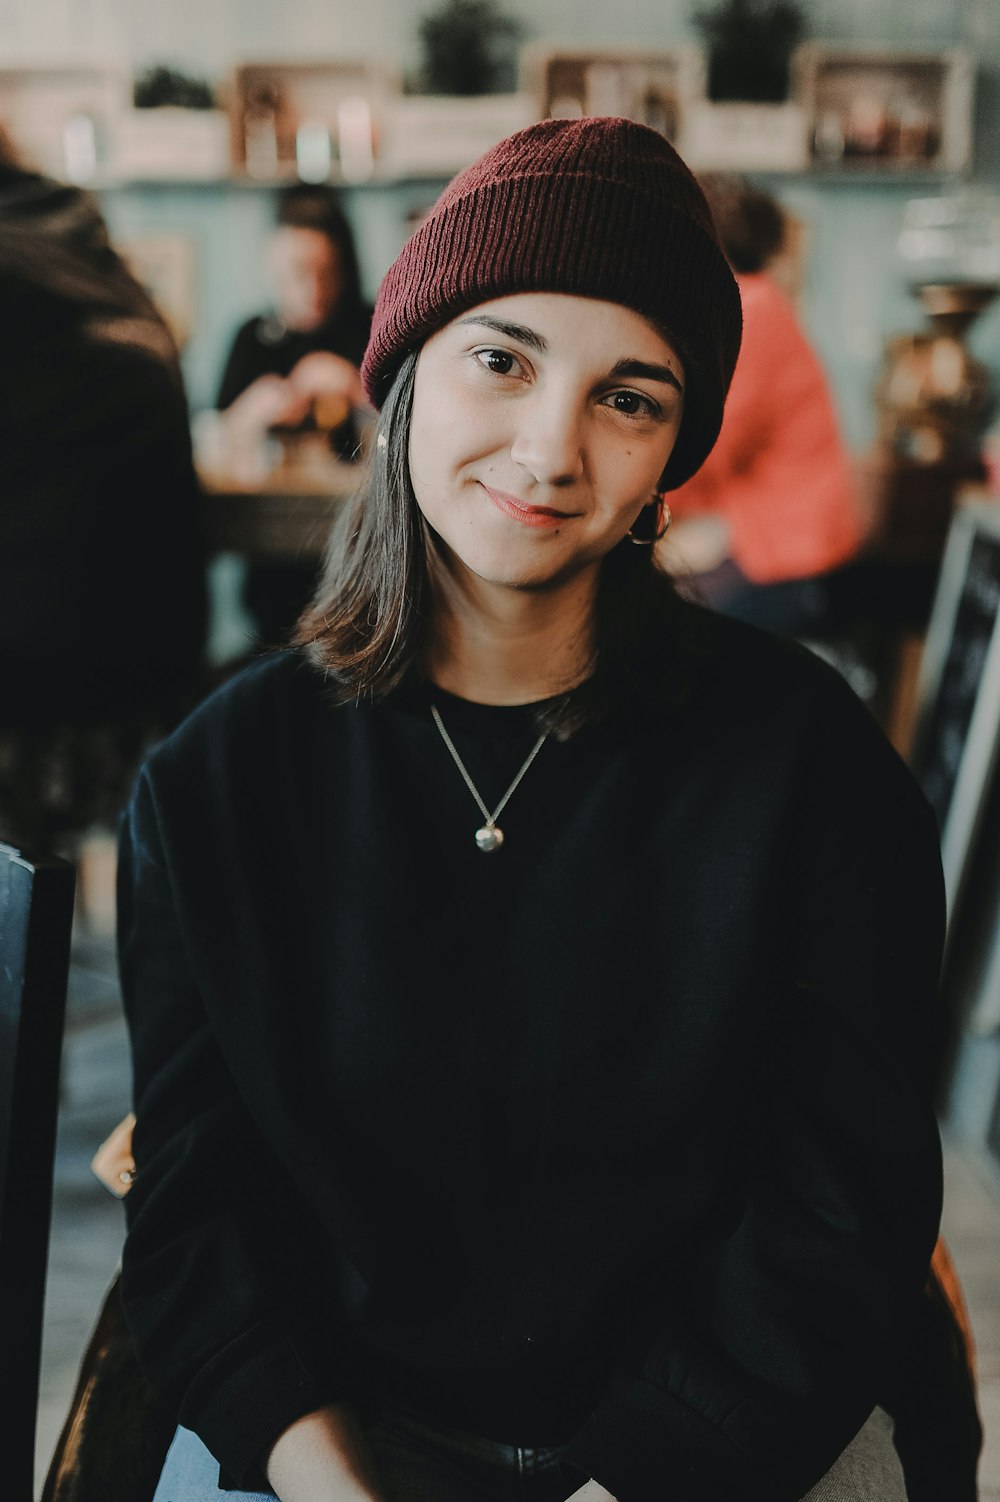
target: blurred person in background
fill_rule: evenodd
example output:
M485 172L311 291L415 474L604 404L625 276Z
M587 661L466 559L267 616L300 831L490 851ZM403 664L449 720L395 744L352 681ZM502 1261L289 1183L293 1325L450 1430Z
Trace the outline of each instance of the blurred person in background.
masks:
M785 219L778 203L739 177L706 173L699 179L713 212L722 245L738 280L743 306L743 341L718 442L700 471L670 498L675 525L661 546L665 565L693 574L698 599L716 609L779 633L800 636L822 634L831 622L833 574L856 556L862 541L861 513L848 455L842 443L827 381L787 296L767 269L785 239Z
M0 836L42 850L72 846L75 834L94 827L111 829L141 751L191 707L199 690L207 611L198 494L191 453L187 409L175 345L159 313L109 243L105 225L90 196L20 166L11 142L0 138L0 304L4 400L0 414Z
M329 432L332 450L343 460L356 457L360 436L353 414L366 403L358 371L370 329L371 311L362 298L358 262L351 229L332 189L300 185L284 191L279 201L276 229L269 248L269 266L274 308L245 322L236 334L218 391L217 408L224 413L232 447L255 447L273 430L320 427ZM316 583L314 567L294 564L254 564L248 570L244 599L263 641L270 644L286 637Z

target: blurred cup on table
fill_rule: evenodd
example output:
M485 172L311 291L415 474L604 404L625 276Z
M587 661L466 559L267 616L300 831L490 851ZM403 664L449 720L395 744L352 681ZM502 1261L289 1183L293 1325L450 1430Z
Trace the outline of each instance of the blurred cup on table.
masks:
M341 394L330 392L317 395L313 404L314 417L317 428L325 432L334 431L347 421L352 409L351 404L347 397Z

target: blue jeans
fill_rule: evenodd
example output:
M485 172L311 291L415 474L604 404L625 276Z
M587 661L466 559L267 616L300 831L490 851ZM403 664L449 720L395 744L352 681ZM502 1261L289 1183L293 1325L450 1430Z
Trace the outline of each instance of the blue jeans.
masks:
M430 1427L415 1416L387 1410L363 1425L385 1502L563 1502L583 1478L568 1478L560 1466L561 1448L530 1449L484 1439L437 1425ZM272 1492L237 1492L218 1489L219 1465L201 1441L188 1430L178 1429L159 1481L153 1502L258 1502L275 1497Z
M389 1412L365 1427L385 1502L564 1502L580 1483L581 1477L569 1475L560 1467L560 1449L530 1450L486 1440L451 1430L431 1428L409 1415ZM892 1443L892 1421L878 1408L831 1469L811 1490L802 1502L907 1502L902 1471ZM200 1440L188 1430L178 1429L154 1497L154 1502L262 1502L274 1493L221 1491L218 1487L218 1464Z

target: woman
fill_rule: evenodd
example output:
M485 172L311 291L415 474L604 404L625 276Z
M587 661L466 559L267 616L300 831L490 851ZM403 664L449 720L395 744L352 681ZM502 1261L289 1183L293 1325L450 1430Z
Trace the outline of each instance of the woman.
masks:
M353 414L365 401L357 368L368 340L371 312L362 295L358 262L351 227L332 189L297 184L279 198L276 226L269 249L269 269L275 307L245 322L236 333L216 398L232 448L256 451L267 432L274 428L318 428L328 433L331 446L342 459L354 459L361 439ZM256 564L249 568L244 596L261 640L270 645L287 637L315 585L315 569L297 564Z
M664 139L626 120L543 121L501 143L455 180L384 279L362 374L381 411L372 472L293 650L259 662L203 707L146 765L123 836L121 949L135 1061L137 1178L130 1194L123 1295L142 1363L180 1417L156 1502L202 1502L226 1482L289 1502L532 1499L903 1497L887 1420L877 1407L901 1332L917 1315L939 1213L938 1145L926 1089L926 1044L942 925L933 819L898 760L839 678L804 652L682 603L651 563L667 490L696 470L716 438L739 338L739 299L699 189Z
M673 507L676 526L662 546L663 561L691 572L700 601L767 630L807 637L830 631L837 572L854 559L864 539L860 501L825 376L786 295L767 269L785 239L785 220L776 201L738 178L708 173L701 179L725 253L738 279L744 316L743 339L720 437L707 462L678 492Z
M235 415L253 393L269 422L300 422L307 414L310 401L329 391L354 397L355 385L337 384L338 358L357 368L367 343L371 311L362 298L358 262L350 225L332 190L302 185L285 190L279 201L276 226L269 250L269 268L274 297L274 310L248 320L236 333L220 384L216 406ZM328 381L323 385L313 373L327 371ZM271 393L270 406L262 397L263 392Z

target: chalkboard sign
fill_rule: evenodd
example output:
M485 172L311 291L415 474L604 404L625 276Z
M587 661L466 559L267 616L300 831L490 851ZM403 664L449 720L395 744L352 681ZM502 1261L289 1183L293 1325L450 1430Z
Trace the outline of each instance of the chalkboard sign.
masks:
M957 508L950 530L929 628L918 688L918 712L911 763L938 818L950 918L954 916L1000 747L1000 504L971 499Z

